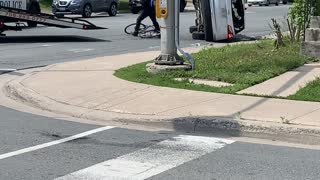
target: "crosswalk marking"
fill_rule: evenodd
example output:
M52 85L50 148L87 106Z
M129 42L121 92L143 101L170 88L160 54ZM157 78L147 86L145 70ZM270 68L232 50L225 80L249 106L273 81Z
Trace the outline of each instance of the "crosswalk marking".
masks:
M145 179L151 177L195 159L212 152L234 142L232 140L209 137L181 135L170 139L162 141L153 146L136 151L92 166L75 172L65 176L55 179L58 180L75 180L73 179L82 180L121 180L128 179L136 180Z
M15 156L26 153L34 151L45 148L63 143L77 139L87 136L110 129L115 128L110 126L104 126L106 127L102 127L95 129L91 130L65 138L38 145L26 148L0 155L0 160Z

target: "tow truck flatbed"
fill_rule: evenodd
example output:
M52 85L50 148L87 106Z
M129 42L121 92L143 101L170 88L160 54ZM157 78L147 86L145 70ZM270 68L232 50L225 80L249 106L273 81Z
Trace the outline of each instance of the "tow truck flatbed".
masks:
M51 14L43 13L34 13L24 10L0 6L0 33L7 30L13 30L17 31L21 30L26 26L22 26L21 23L17 23L16 26L9 26L4 23L9 22L35 22L35 23L44 25L48 26L52 26L62 28L73 28L87 30L108 29L106 28L100 27L93 24L86 20L81 19L77 18L73 18L67 17L59 18Z

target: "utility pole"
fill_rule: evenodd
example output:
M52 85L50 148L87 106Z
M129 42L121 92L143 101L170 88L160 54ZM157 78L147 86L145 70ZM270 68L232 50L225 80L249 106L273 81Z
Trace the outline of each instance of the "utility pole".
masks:
M161 30L161 54L156 58L154 62L147 65L147 71L154 74L170 70L189 70L194 68L194 61L190 54L184 52L179 46L179 12L180 8L178 8L181 0L156 0L156 12L157 18L161 20L160 26ZM183 58L178 55L177 50L186 57L190 64L184 64Z
M164 65L174 65L183 64L183 60L182 59L177 53L177 48L175 42L175 29L177 25L176 26L175 17L175 5L177 0L157 0L157 18L162 18L161 29L161 54L156 58L155 63L155 64Z

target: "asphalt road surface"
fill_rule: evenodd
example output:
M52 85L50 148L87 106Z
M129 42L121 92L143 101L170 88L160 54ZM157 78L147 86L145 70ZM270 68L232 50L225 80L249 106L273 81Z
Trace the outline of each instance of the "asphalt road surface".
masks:
M132 130L124 129L120 127L104 127L59 120L20 112L0 106L0 180L32 180L55 179L59 180L76 179L128 179L132 178L143 179L198 179L208 180L221 179L280 179L320 179L319 171L320 161L319 148L312 148L302 145L297 148L262 144L259 139L256 143L245 142L225 137L213 137L206 135L173 132ZM8 37L0 39L0 68L22 68L108 55L140 51L159 49L159 39L141 39L124 35L123 30L125 25L135 21L136 15L128 14L121 14L115 18L100 16L90 20L98 25L111 28L107 30L92 31L88 32L79 30L50 28L45 27L19 32L8 32ZM253 7L248 9L248 17L247 30L242 33L248 36L261 36L269 33L270 29L267 23L271 17L282 18L286 13L288 6L272 7ZM194 18L194 12L182 13L182 32L181 37L183 46L191 46L197 43L205 43L200 41L193 41L187 31Z
M24 68L28 67L52 64L60 62L79 60L95 57L133 52L137 52L153 50L160 50L160 39L144 39L130 36L124 33L125 26L135 22L137 15L129 14L120 14L116 17L112 17L102 14L88 20L95 24L110 29L102 30L86 31L74 29L65 29L50 27L42 27L34 29L30 29L19 32L7 32L7 37L0 37L0 68ZM271 32L269 25L271 18L276 18L282 21L287 13L290 6L286 5L262 7L249 7L247 11L246 26L246 30L240 34L243 36L255 37L266 35ZM180 26L181 44L184 47L194 46L198 44L206 44L206 41L197 41L193 40L189 31L189 27L194 25L195 12L186 12L181 14L181 28ZM145 24L151 24L150 20L146 20Z
M248 143L221 137L200 136L188 133L181 134L170 132L151 132L123 129L115 127L103 127L82 124L26 114L22 114L5 108L1 108L0 135L0 180L41 180L45 179L70 180L79 179L84 180L99 179L160 179L164 180L173 179L212 180L216 179L243 180L257 179L261 180L280 179L298 179L319 179L320 154L317 150Z

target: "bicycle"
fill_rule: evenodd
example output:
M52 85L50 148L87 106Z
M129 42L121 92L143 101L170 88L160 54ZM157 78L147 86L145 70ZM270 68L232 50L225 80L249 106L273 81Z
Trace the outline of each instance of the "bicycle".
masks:
M142 38L156 38L154 37L160 38L160 32L155 31L155 27L152 25L146 25L142 23L141 24L138 31L138 36ZM133 34L135 30L136 23L133 23L126 26L124 30L126 34L133 35Z

